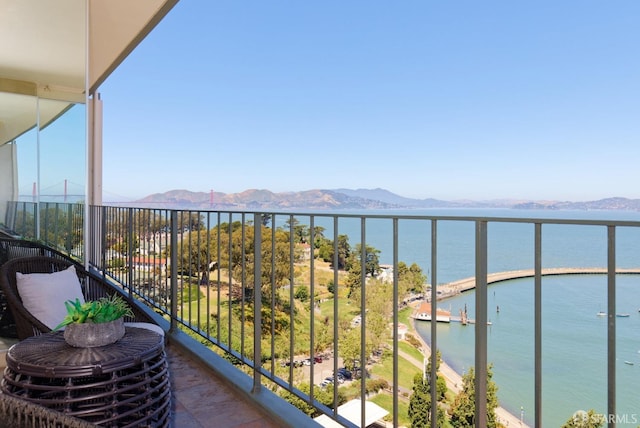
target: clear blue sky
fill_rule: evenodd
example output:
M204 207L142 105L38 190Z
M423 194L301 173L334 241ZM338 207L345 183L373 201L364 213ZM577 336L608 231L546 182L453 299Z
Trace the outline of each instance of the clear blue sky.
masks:
M104 184L106 200L119 196L134 198L175 189L232 193L254 188L277 192L340 188L383 188L407 197L475 200L503 198L546 199L581 201L613 196L640 198L640 0L435 1L431 0L218 1L182 0L102 86L104 104Z

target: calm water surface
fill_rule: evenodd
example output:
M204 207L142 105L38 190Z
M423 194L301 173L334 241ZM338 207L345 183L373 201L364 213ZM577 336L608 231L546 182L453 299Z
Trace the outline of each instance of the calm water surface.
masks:
M597 311L606 310L606 275L568 275L543 277L543 427L559 427L578 409L592 409L605 414L607 405L606 376L606 318L597 316ZM518 416L524 408L525 420L531 425L534 405L533 279L521 279L491 285L489 289L489 315L492 322L488 334L488 358L493 368L500 404ZM640 395L636 392L640 381L640 275L617 275L617 312L630 314L629 318L617 318L617 400L618 426L640 426ZM584 226L544 225L542 231L543 267L605 267L607 263L607 236L605 227ZM473 222L439 220L437 224L438 246L437 284L441 284L473 276L475 227ZM490 223L488 230L488 268L491 272L534 268L534 225L510 223ZM640 213L612 211L436 210L399 212L403 214L417 215L546 218L640 220ZM418 263L431 281L431 223L401 219L398 223L398 259L408 264ZM438 345L445 360L461 374L474 363L474 331L472 326L451 323L438 325ZM381 250L380 263L393 262L392 222L385 220L366 220L364 235L366 244ZM633 228L618 228L616 238L617 267L640 267L640 230ZM362 240L362 225L359 219L340 219L339 233L348 235L353 247ZM455 314L466 305L472 318L475 298L472 291L440 303ZM419 333L430 343L430 323L418 323ZM316 222L326 228L325 236L333 237L333 223Z

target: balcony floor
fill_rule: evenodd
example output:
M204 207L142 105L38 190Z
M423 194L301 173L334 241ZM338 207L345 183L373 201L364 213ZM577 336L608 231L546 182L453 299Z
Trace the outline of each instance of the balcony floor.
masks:
M185 428L216 427L245 428L279 428L278 424L254 404L228 386L213 373L198 362L194 361L180 349L179 345L170 344L167 348L167 357L169 362L173 397L172 427Z
M166 349L171 379L172 391L172 427L187 428L221 427L230 428L278 428L280 425L266 414L259 407L217 378L215 374L200 363L193 360L175 344L170 344ZM18 342L13 339L0 338L0 372L5 367L5 353L12 344Z

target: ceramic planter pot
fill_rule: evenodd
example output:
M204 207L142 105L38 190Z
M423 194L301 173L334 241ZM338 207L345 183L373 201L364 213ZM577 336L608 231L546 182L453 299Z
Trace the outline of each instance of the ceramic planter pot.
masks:
M114 343L123 337L125 333L124 324L124 318L105 323L72 323L66 326L64 332L64 339L70 346L77 347L96 347L105 346Z

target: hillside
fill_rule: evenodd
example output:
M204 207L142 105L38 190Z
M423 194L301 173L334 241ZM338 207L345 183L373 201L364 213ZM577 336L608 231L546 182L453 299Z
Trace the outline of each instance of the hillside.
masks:
M298 192L287 192L275 193L265 189L251 189L238 193L227 194L220 192L194 192L187 190L175 190L153 194L127 205L152 208L194 209L207 210L322 210L407 209L450 208L492 208L570 210L617 210L640 211L640 200L617 197L585 202L520 200L506 199L482 201L464 200L445 201L431 198L423 199L414 199L401 196L384 189L316 189Z

